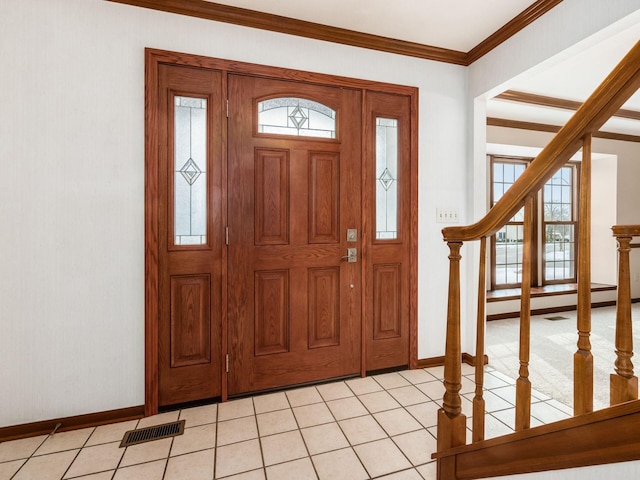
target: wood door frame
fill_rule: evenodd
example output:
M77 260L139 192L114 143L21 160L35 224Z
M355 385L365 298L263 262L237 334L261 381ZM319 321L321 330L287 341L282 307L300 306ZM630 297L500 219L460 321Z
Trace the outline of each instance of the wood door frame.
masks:
M159 299L159 237L158 158L160 146L158 136L158 65L163 64L218 70L223 73L222 86L223 92L227 92L227 75L233 73L337 87L360 89L364 92L373 91L409 96L411 105L410 160L410 190L411 194L410 211L411 227L409 244L411 261L409 293L410 299L409 330L409 368L417 368L417 293L418 173L418 88L406 86L261 65L147 48L145 52L145 416L158 413L159 371L158 345ZM223 402L227 397L227 379L224 359L227 353L226 271L227 261L225 248L222 260L222 356L221 361ZM365 338L366 301L364 293L365 271L365 262L361 262L362 268L362 360L361 375L366 374L364 342ZM365 208L371 208L373 201L365 188L362 195L363 215L363 233L369 228ZM226 159L227 137L226 122L222 127L222 156ZM226 162L223 162L223 198L227 198L226 185ZM367 254L367 237L363 235L362 256ZM370 172L364 163L362 170L363 181ZM227 223L225 207L222 220ZM363 121L367 121L363 105Z

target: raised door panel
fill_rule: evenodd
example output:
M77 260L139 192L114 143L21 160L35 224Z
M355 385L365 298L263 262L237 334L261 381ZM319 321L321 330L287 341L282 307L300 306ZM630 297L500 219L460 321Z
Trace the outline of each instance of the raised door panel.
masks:
M337 266L330 268L313 268L308 270L309 308L308 319L309 341L309 348L319 348L340 345L340 270Z
M188 276L172 276L171 281L171 368L207 363L211 362L211 335L210 294L211 284L209 275L192 275Z
M255 241L256 245L285 245L289 243L289 195L290 191L289 176L289 152L285 150L256 149L255 154Z
M277 271L259 271L255 273L255 328L254 332L255 344L255 355L259 356L285 352L289 351L289 333L290 329L289 300L289 273L286 269Z
M401 264L384 264L374 266L373 282L374 320L373 336L374 340L400 337L402 333L402 322L400 306L400 296L402 284Z
M339 243L339 232L340 178L339 174L340 170L339 154L332 152L310 152L309 157L309 243Z

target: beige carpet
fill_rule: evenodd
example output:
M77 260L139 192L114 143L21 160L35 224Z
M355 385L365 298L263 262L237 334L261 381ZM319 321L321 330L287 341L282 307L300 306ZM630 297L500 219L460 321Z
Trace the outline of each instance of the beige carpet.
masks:
M532 387L569 406L573 406L573 355L577 349L577 334L576 311L534 316L531 320L531 339L529 373ZM594 359L594 409L601 409L609 406L609 375L614 372L615 350L615 307L596 308L592 312L592 325L591 342ZM486 348L490 366L514 379L518 378L519 364L519 318L491 321L487 323ZM640 304L634 304L632 310L634 334L634 345L640 345ZM633 359L636 375L640 369L640 362ZM549 320L545 317L567 317L561 320Z

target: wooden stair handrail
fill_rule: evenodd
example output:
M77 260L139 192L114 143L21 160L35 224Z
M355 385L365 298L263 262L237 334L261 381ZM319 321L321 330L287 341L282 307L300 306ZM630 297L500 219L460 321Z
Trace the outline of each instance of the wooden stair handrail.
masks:
M612 227L613 237L640 237L640 225L617 225Z
M460 242L478 240L483 237L493 235L513 217L522 207L527 196L540 190L559 168L567 162L580 148L584 137L597 131L640 87L640 40L634 46L550 142L500 199L481 220L471 225L445 227L442 232L445 242Z

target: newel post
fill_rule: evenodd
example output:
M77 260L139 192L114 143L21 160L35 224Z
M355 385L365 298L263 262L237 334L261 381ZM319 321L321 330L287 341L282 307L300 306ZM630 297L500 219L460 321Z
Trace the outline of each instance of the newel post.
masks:
M630 267L629 258L631 235L627 236L623 233L619 234L614 226L614 235L617 239L619 256L618 283L616 315L616 333L615 342L617 358L615 362L615 374L610 374L610 404L614 405L625 402L638 399L638 380L634 373L631 358L633 354L633 340L631 306L630 277Z
M466 416L461 413L461 398L459 392L461 388L461 356L460 309L460 250L463 242L448 242L450 253L448 303L444 379L445 393L443 399L443 406L438 412L437 445L439 453L457 446L466 444ZM448 457L443 459L438 459L438 479L455 479L455 470L454 457Z

